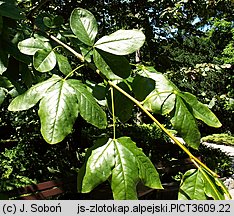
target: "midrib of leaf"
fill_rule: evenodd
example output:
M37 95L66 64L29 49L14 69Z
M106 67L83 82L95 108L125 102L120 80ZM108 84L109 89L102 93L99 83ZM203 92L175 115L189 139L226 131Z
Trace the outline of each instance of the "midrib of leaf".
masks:
M50 50L48 54L40 64L40 67L43 63L44 65L44 63L48 57L51 53L52 52L54 51L52 50Z
M112 143L113 140L109 140L108 143L104 149L102 154L98 155L100 156L94 161L99 161L99 159L101 159L105 153L106 151ZM106 163L107 163L105 156L104 158Z
M195 190L194 191L193 195L195 195L198 190L197 187L194 187ZM198 179L198 174L197 172L196 178L195 185L197 185Z
M199 169L208 182L211 186L213 190L217 196L219 200L223 200L222 199L219 195L219 193L218 193L216 188L215 188L213 183L212 183L210 179L207 175L202 169L202 168L199 167L198 169Z
M118 148L118 145L116 145L117 140L113 140L114 142L115 148L117 153L117 157L118 156L121 163L120 162L121 167L121 171L123 176L124 182L124 187L126 190L127 186L126 175L124 171L124 167L122 162L122 158ZM125 189L124 193L125 191L125 198L127 196L126 191Z
M59 90L59 98L58 96L59 100L59 101L56 105L56 117L53 125L52 136L53 137L54 137L55 131L55 122L57 122L58 115L57 115L59 108L60 101L61 97L61 95L63 88L64 82L62 79L61 83L62 81L62 85ZM66 104L66 99L65 102Z
M129 37L131 38L118 39L106 41L101 43L95 44L94 47L96 47L96 45L99 45L106 44L114 42L125 41L133 38L134 37ZM100 38L100 40L101 40L101 39ZM97 40L97 42L98 42L98 41Z

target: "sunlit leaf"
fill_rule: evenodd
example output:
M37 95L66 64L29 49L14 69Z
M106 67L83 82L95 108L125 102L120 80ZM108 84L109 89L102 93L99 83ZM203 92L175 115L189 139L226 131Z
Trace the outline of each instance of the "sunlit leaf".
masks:
M145 36L142 31L138 30L119 30L107 36L105 36L101 38L95 43L94 47L104 51L107 52L111 53L115 55L127 55L132 53L140 49L140 47L144 44L145 38Z
M93 95L88 91L86 87L81 81L72 79L67 80L67 82L70 86L72 86L76 93L76 95L78 100L79 108L80 115L88 122L99 128L105 128L107 125L107 120L105 112L102 109L98 104L95 99Z
M198 129L197 123L193 115L191 114L183 100L178 96L176 98L176 105L174 117L171 120L171 122L173 126L179 133L188 145L196 149L197 149L200 144L200 140L201 138L200 133Z
M105 181L111 176L112 170L115 165L115 147L112 139L110 139L105 143L102 142L106 140L103 140L97 141L92 148L93 149L89 158L88 159L86 166L86 172L84 177L82 181L82 186L81 191L84 193L88 193L101 183Z
M57 62L58 62L59 69L64 75L68 75L72 70L71 66L67 58L67 57L64 56L60 54L56 53Z
M61 80L52 86L46 93L40 102L39 109L38 113L40 118L41 124L41 132L44 138L47 142L51 144L55 144L60 142L72 131L73 125L78 115L78 104L77 100L76 91L65 81Z
M155 113L159 113L163 115L165 115L171 112L174 108L175 103L174 86L164 75L158 72L154 69L152 68L146 67L138 73L140 75L146 78L151 79L155 81L155 89L147 96L143 102L143 106L150 111ZM144 88L148 88L150 87L146 87Z
M51 70L55 67L56 63L56 55L54 51L52 50L38 50L35 54L33 60L33 64L36 70L40 71L41 72L47 72Z
M43 97L48 89L56 83L62 79L54 74L51 78L43 82L37 84L33 86L23 94L16 97L10 104L8 108L11 111L18 111L30 109L32 107Z
M182 184L181 184L178 196L179 201L180 200L206 200L207 198L204 189L204 181L202 175L202 173L198 170L194 169L190 169L192 170L189 170L183 175Z
M183 93L178 93L179 96L183 98L186 102L191 107L193 114L196 118L201 120L208 125L212 127L221 127L222 125L218 119L212 111L205 105L198 101L196 97L190 93L186 92L181 92Z
M20 51L21 52L27 55L33 55L39 50L52 50L52 48L50 44L49 43L39 39L35 38L28 38L18 43L18 47Z
M154 166L142 151L141 149L137 148L136 144L128 137L123 137L116 139L102 140L94 145L88 152L88 156L87 163L83 166L82 171L83 173L80 172L78 176L79 176L80 185L79 191L88 193L98 185L107 180L109 180L111 185L112 190L114 199L121 200L126 199L128 200L133 199L137 199L137 195L136 186L141 179L145 185L154 188L161 189L162 187L161 182L160 184L159 176Z
M70 18L70 25L73 32L77 37L79 40L88 45L91 46L95 43L94 42L98 29L96 20L92 13L87 10L80 8L78 8L74 10L73 11Z

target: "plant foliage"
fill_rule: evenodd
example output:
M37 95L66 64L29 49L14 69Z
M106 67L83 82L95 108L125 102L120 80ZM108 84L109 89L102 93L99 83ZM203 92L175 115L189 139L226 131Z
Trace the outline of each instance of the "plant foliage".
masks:
M10 54L16 59L20 59L20 68L24 65L32 76L36 74L36 79L32 81L27 90L20 89L19 95L10 102L8 109L12 111L18 111L27 110L39 104L38 114L40 119L41 133L45 141L50 144L61 143L72 131L79 115L88 123L98 128L107 130L108 123L113 129L113 137L96 141L94 145L87 151L86 162L78 173L79 185L79 191L85 193L89 192L104 181L109 181L113 194L114 199L137 199L136 185L141 181L146 186L156 189L162 189L159 175L155 167L149 159L131 138L125 136L116 138L116 122L126 123L133 115L133 108L138 107L156 123L177 145L185 151L198 167L197 171L189 171L185 174L181 189L184 192L179 194L179 198L187 198L194 199L197 193L201 199L208 197L215 199L223 199L228 192L210 169L190 153L186 146L179 141L161 124L155 118L152 114L167 116L173 127L184 140L187 146L197 149L200 143L200 134L197 122L199 120L212 127L220 127L221 123L211 110L190 93L181 90L165 76L150 66L144 66L144 64L135 64L135 70L133 70L127 58L138 51L144 45L146 38L142 30L132 29L127 29L116 30L104 36L98 33L98 23L91 12L82 8L76 8L71 13L69 25L59 26L63 21L57 17L38 16L36 23L38 30L38 34L29 34L11 45L17 50L17 54ZM0 16L14 19L21 19L22 17L17 8L11 3L1 2L0 7ZM9 73L8 61L13 61L6 52L0 49L0 74L7 76L3 80L6 85L8 81ZM8 87L0 87L0 103L3 102ZM74 61L74 57L69 56L68 50L80 61ZM15 9L10 12L8 8L2 13L4 7L11 7ZM191 190L191 184L195 181L194 186ZM4 45L0 40L0 47ZM102 102L96 97L98 94ZM112 120L112 125L108 119Z

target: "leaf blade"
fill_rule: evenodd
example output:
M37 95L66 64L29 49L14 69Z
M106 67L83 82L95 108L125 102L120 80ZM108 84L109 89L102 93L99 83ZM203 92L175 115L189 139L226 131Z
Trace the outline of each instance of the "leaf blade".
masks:
M201 172L198 171L200 170L192 169L190 170L188 170L183 176L182 185L181 183L180 189L178 195L178 199L181 200L205 200L207 199L206 195L204 191L204 183Z
M115 140L114 141L116 154L115 155L115 166L113 170L112 171L112 177L111 186L113 194L114 199L117 200L136 200L137 198L136 186L139 180L138 173L137 163L135 158L132 153L127 147L126 149L126 144L123 140L119 139Z
M8 108L8 110L13 111L20 111L29 109L32 107L43 97L47 90L61 79L59 76L55 75L54 74L51 78L43 82L37 84L31 87L31 88L21 95L20 95L13 99Z
M124 56L119 56L104 52L104 51L96 49L94 49L93 56L95 65L107 78L112 80L115 79L124 79L128 77L129 77L131 70L130 66L127 60Z
M145 40L145 36L142 31L138 30L119 30L107 36L105 36L99 39L94 45L94 47L104 51L107 52L111 53L115 55L127 55L132 53L140 49L141 46L143 46Z
M40 102L39 109L38 113L40 118L41 124L41 132L43 137L47 143L51 144L55 144L60 142L72 131L73 125L78 115L78 106L77 99L75 91L66 81L62 80L62 81L58 82L50 88Z
M47 42L45 42L39 39L30 37L32 38L28 38L18 43L18 47L21 53L28 55L33 55L39 50L50 50L52 49L51 45Z
M41 72L47 72L51 70L55 67L56 63L56 55L54 51L52 50L38 50L35 54L33 58L33 64L35 69Z
M78 80L69 79L67 82L70 83L68 84L74 88L72 89L75 89L79 105L79 110L82 117L88 122L99 128L106 128L107 124L107 120L105 112L102 109L97 103L95 99L91 93L87 90L85 85Z
M92 46L94 43L95 38L97 34L98 29L96 20L92 13L87 10L80 8L76 8L78 9L74 9L71 15L70 20L70 25L73 32L77 37L80 41L87 45Z
M180 134L187 144L193 148L196 149L199 147L200 143L201 136L195 119L188 109L186 105L183 101L178 95L176 98L176 105L174 117L171 120L171 122L173 126Z
M189 105L192 109L193 110L193 114L196 118L201 120L208 125L212 127L221 127L222 125L218 119L212 111L205 105L198 101L196 97L190 93L186 92L182 92L177 94L184 99Z
M112 170L115 164L115 158L114 154L115 154L114 144L112 139L109 139L105 144L101 142L97 142L95 143L92 151L90 157L89 157L85 166L86 167L85 174L82 180L81 192L86 193L87 193L93 190L96 186L105 181L109 178L112 172Z
M60 54L56 53L56 56L58 64L60 70L64 75L68 75L72 70L71 66L67 58L67 57L64 56Z

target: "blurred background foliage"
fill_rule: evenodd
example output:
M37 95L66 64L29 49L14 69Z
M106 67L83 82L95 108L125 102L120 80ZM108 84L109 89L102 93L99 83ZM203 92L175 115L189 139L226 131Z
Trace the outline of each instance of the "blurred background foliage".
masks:
M34 70L30 63L30 57L21 54L17 47L18 42L28 37L33 33L37 34L39 29L61 36L61 40L76 48L72 39L65 38L59 33L68 34L72 33L67 25L70 14L74 8L81 7L90 10L98 20L99 28L99 37L113 32L118 29L130 29L135 28L142 29L146 36L146 42L143 48L135 55L127 56L132 63L141 62L147 65L153 65L157 70L166 74L181 90L188 91L197 96L200 101L206 104L219 118L223 126L217 129L210 128L199 122L199 126L202 136L219 133L233 134L234 122L233 116L234 108L234 76L233 72L234 66L234 2L230 0L97 0L8 0L0 2L0 179L0 190L7 190L32 183L70 175L74 174L82 163L85 150L92 144L93 139L105 135L105 131L96 130L82 120L78 118L74 128L74 132L65 139L61 144L52 146L44 142L40 134L40 126L36 108L21 112L8 112L7 107L12 98L23 92L34 84L47 78L48 74L42 74ZM167 158L166 162L180 157L181 151L172 151L167 149L162 152L158 149L165 143L172 145L155 125L149 125L149 121L136 109L133 114L139 125L133 126L134 118L129 119L128 124L124 126L120 124L118 128L119 135L131 136L152 160L156 164ZM229 159L221 152L214 150L211 155L209 148L201 147L198 154L203 155L209 155L206 162L219 173L229 175L231 172ZM86 76L97 82L99 78L88 72L77 76ZM168 127L170 127L168 121L158 115L157 118ZM76 65L76 59L70 58L71 65ZM96 134L93 138L90 134Z

